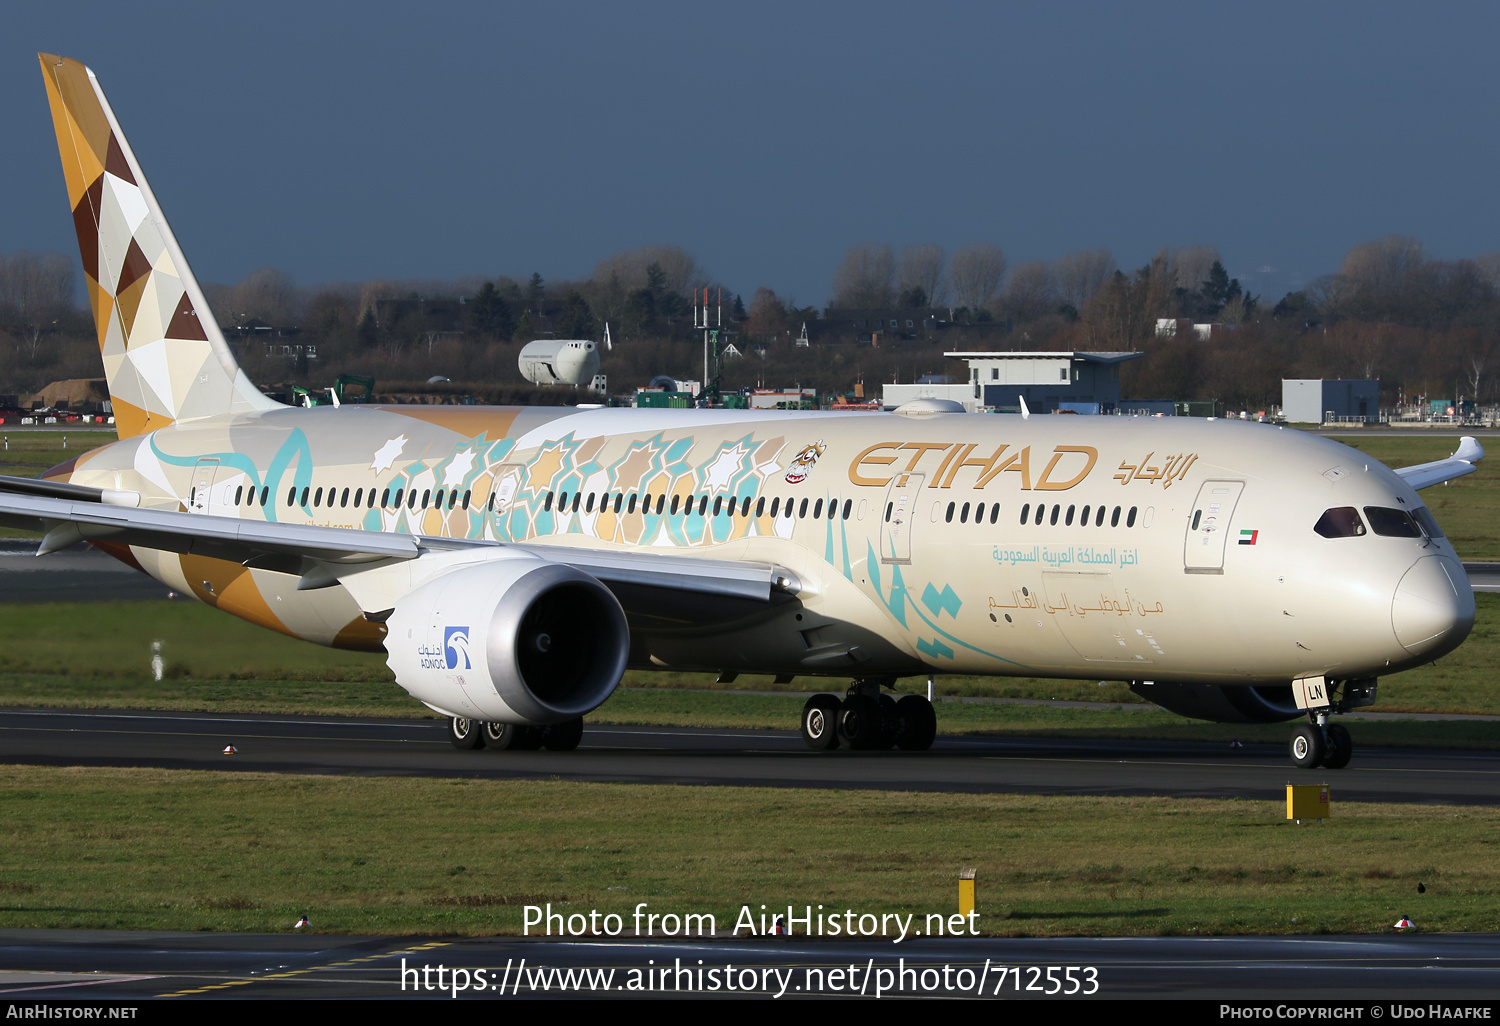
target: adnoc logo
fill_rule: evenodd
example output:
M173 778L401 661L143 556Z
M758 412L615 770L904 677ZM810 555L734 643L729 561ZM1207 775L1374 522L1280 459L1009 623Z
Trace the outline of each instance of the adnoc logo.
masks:
M469 627L445 627L444 645L446 669L472 669L472 664L469 651Z

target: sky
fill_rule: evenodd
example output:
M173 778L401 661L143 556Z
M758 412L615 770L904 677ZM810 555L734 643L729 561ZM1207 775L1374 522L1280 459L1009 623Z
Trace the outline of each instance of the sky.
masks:
M302 286L377 278L451 279L475 274L583 278L609 253L650 243L678 244L746 302L760 285L802 304L827 304L837 261L855 243L999 245L1013 264L1104 246L1129 271L1165 246L1216 245L1230 273L1270 299L1334 269L1350 247L1392 233L1416 236L1439 259L1500 251L1496 213L1499 5L1362 3L746 3L280 3L9 4L0 15L1 252L77 252L36 52L73 56L93 68L199 280L232 283L265 265L284 269Z

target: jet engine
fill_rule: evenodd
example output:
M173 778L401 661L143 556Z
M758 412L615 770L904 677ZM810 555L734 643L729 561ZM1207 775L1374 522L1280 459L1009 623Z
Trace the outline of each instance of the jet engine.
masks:
M1130 689L1139 696L1172 712L1188 717L1223 723L1269 723L1293 719L1305 714L1297 706L1290 685L1225 686L1155 682L1151 684L1133 682Z
M589 713L607 699L622 677L628 655L629 635L626 619L617 598L597 579L571 567L532 558L499 558L461 566L431 579L399 599L386 622L388 661L398 683L416 698L443 714L492 722L535 725L558 723Z

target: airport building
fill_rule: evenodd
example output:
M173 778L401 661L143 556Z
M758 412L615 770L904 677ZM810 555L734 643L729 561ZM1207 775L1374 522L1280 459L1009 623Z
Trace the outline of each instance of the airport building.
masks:
M1379 379L1283 379L1283 417L1291 423L1360 422L1370 423L1379 421Z
M1023 352L959 351L943 354L950 358L966 361L968 371L963 382L951 384L925 383L883 385L882 403L887 409L923 397L957 401L970 411L1019 412L1022 398L1031 412L1115 413L1120 405L1119 364L1145 355L1140 352Z

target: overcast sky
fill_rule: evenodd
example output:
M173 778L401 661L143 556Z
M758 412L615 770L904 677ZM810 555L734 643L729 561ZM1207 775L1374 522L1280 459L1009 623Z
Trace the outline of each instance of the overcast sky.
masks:
M76 251L36 51L61 53L93 67L200 280L233 282L262 265L285 269L302 285L377 277L445 278L472 274L585 278L601 257L651 242L679 244L745 300L762 284L802 303L826 303L837 260L855 242L997 244L1014 263L1104 246L1129 270L1163 246L1217 245L1231 273L1270 298L1330 270L1351 246L1392 232L1416 236L1439 258L1500 251L1497 206L1500 5L1129 3L525 3L90 3L9 4L0 15L0 120L6 201L0 204L0 251Z

